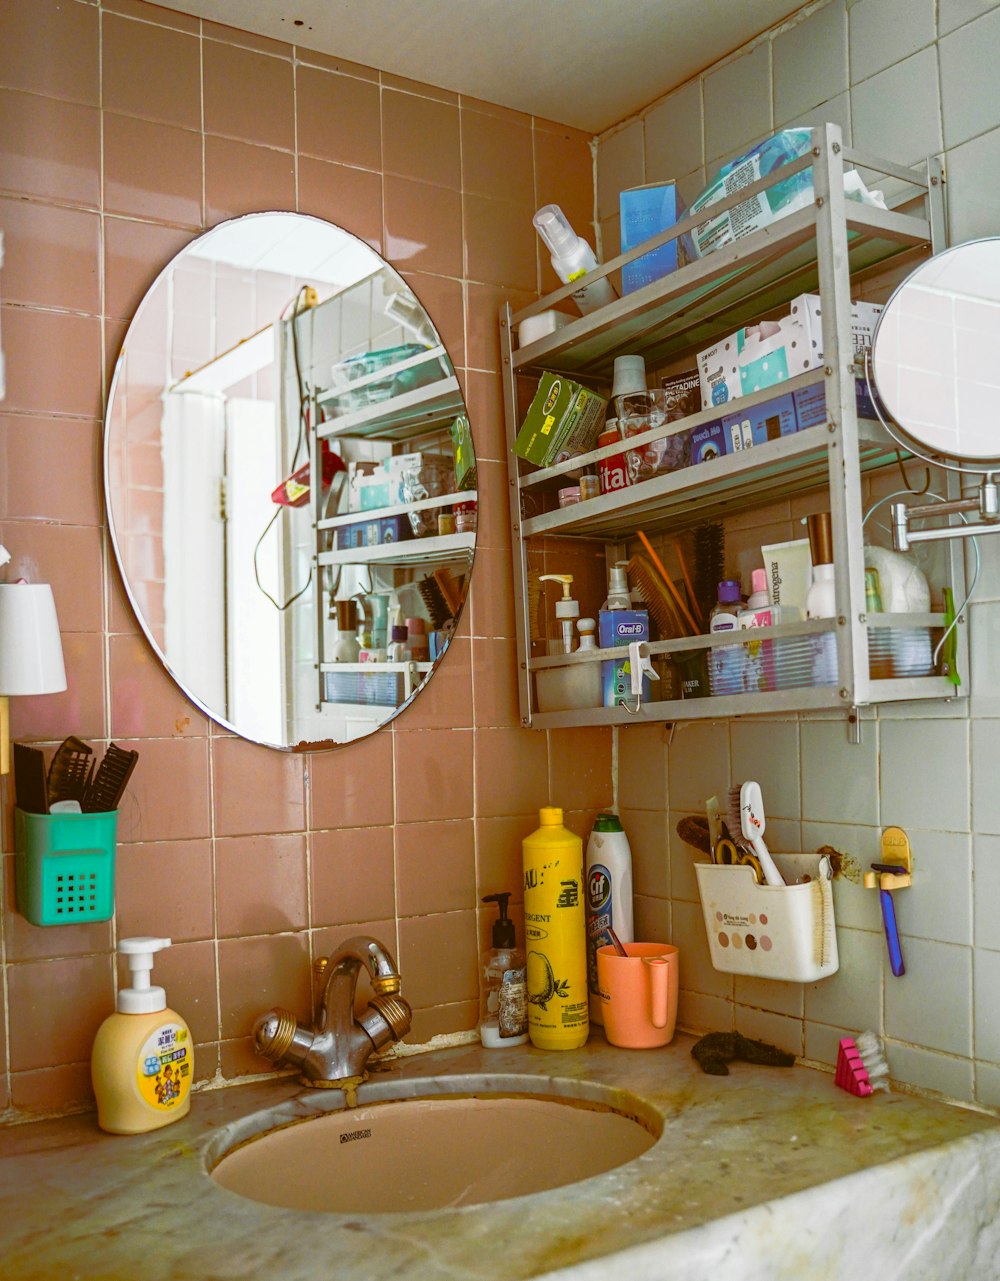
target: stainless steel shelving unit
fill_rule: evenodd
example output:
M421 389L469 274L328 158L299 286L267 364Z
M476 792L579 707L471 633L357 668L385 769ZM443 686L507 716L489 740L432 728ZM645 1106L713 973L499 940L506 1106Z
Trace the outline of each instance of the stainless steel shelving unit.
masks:
M807 167L812 173L815 202L518 350L513 338L521 321L568 300L574 287L567 286L514 313L508 304L500 312L522 724L539 728L730 717L747 714L856 708L888 701L956 698L956 688L942 676L872 679L867 658L870 627L943 627L944 615L865 615L861 473L895 463L898 448L879 423L857 418L855 398L856 367L850 331L851 279L913 251L937 252L945 247L943 172L933 157L920 169L905 168L844 146L837 125L814 128L812 151L713 206L713 216ZM645 703L637 713L606 707L557 712L537 711L532 675L537 670L622 655L620 650L550 658L532 657L528 608L528 550L533 540L563 538L601 541L609 563L621 557L626 542L640 525L647 532L676 531L812 490L829 489L835 561L838 618L759 630L755 638L782 638L833 630L837 639L839 683L833 686ZM822 381L826 399L826 423L565 508L526 518L523 500L537 486L621 451L619 444L541 470L523 462L512 451L519 425L518 379L561 372L607 393L616 355L642 352L650 369L694 353L796 297L817 290L821 296L825 366L732 403L740 409ZM843 169L853 166L903 185L895 209L881 210L844 198ZM598 269L603 276L693 228L701 219L691 218ZM630 446L720 418L718 407L629 440ZM718 635L652 643L652 653L689 650L723 643ZM953 546L948 553L948 579L958 603L965 597L962 551ZM964 627L957 627L959 670L969 671Z

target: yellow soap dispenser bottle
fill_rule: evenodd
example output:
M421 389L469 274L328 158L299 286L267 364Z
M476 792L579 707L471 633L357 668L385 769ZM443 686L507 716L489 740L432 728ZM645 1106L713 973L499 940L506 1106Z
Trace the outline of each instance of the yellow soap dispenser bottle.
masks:
M582 840L563 826L563 809L547 806L540 811L540 828L522 841L523 858L528 1030L532 1045L541 1049L561 1050L578 1048L586 1042L589 1030L583 854Z
M194 1063L192 1039L184 1019L167 1007L165 990L149 982L155 953L171 945L170 938L134 937L121 940L117 950L127 958L133 985L119 990L115 1012L100 1027L93 1045L91 1075L98 1106L98 1122L101 1128L113 1134L145 1133L179 1120L189 1112Z

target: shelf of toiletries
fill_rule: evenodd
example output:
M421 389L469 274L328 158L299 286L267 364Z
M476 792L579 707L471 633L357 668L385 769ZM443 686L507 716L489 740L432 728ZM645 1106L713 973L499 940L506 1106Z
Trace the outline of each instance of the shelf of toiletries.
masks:
M511 479L511 515L522 723L542 728L852 708L881 702L962 697L953 674L966 669L965 639L950 610L965 597L962 553L950 547L937 558L935 581L915 603L895 601L883 614L863 532L864 507L876 492L861 478L906 460L877 417L865 376L864 353L879 308L854 302L857 275L908 252L942 248L943 198L937 166L910 170L843 147L836 126L812 130L812 149L712 206L724 212L809 168L811 185L805 205L578 317L552 317L552 309L574 307L572 284L517 312L501 308L500 330ZM791 504L802 514L827 510L825 539L830 555L807 566L813 582L823 579L826 610L820 618L803 606L764 611L731 633L709 631L709 606L697 611L688 571L694 534L711 522L736 530L740 565L773 564L746 534L745 512L787 522ZM540 635L538 571L592 565L602 554L607 573L626 562L636 611L632 564L647 554L659 571L653 592L665 600L670 621L657 617L647 584L637 584L649 617L626 638L596 640L587 619L615 608L591 579L578 604L566 593ZM844 165L858 165L905 186L893 210L838 197L850 180ZM788 368L745 378L743 326L765 322L751 337L780 333L774 346ZM605 275L706 226L702 211L597 270ZM628 395L612 394L623 356L639 363L638 408L630 425ZM580 649L559 623L582 613ZM644 643L631 657L644 674L628 676L627 640ZM642 412L642 406L659 407L660 388L668 389L671 413ZM603 433L605 399L616 422L616 434ZM566 421L577 434L554 443ZM651 538L670 567L657 561Z
M400 351L408 354L387 364L375 358L382 353L370 353L353 364L346 360L334 369L334 385L316 394L317 404L327 417L319 426L318 435L322 438L373 436L382 439L398 441L425 434L437 424L443 424L464 412L464 404L457 378L451 373L445 350L441 345L419 349L419 345L413 343Z
M318 553L319 566L339 566L351 564L381 564L387 566L413 566L464 561L468 562L474 552L476 535L472 532L440 535L367 546L352 547Z

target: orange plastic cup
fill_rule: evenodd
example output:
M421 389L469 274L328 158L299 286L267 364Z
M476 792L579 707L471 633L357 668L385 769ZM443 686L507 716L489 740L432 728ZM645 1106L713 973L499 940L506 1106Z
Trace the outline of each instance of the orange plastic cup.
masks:
M621 958L610 944L597 949L598 984L601 993L605 1035L611 1044L625 1048L654 1048L668 1044L674 1035L678 1002L679 952L676 946L657 943L629 943L623 945L628 955Z

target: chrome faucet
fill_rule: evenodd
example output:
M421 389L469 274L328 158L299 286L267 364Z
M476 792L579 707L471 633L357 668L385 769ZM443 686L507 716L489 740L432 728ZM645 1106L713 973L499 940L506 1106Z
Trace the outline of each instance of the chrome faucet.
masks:
M350 1092L367 1077L366 1063L373 1052L391 1042L400 1040L410 1028L412 1010L399 994L401 982L395 962L385 945L370 936L356 936L346 941L327 958L321 958L315 966L323 981L312 1030L302 1026L291 1013L278 1007L257 1018L253 1033L257 1053L273 1062L299 1066L304 1085L343 1088ZM368 969L375 995L359 1018L354 1013L356 987L362 965Z

